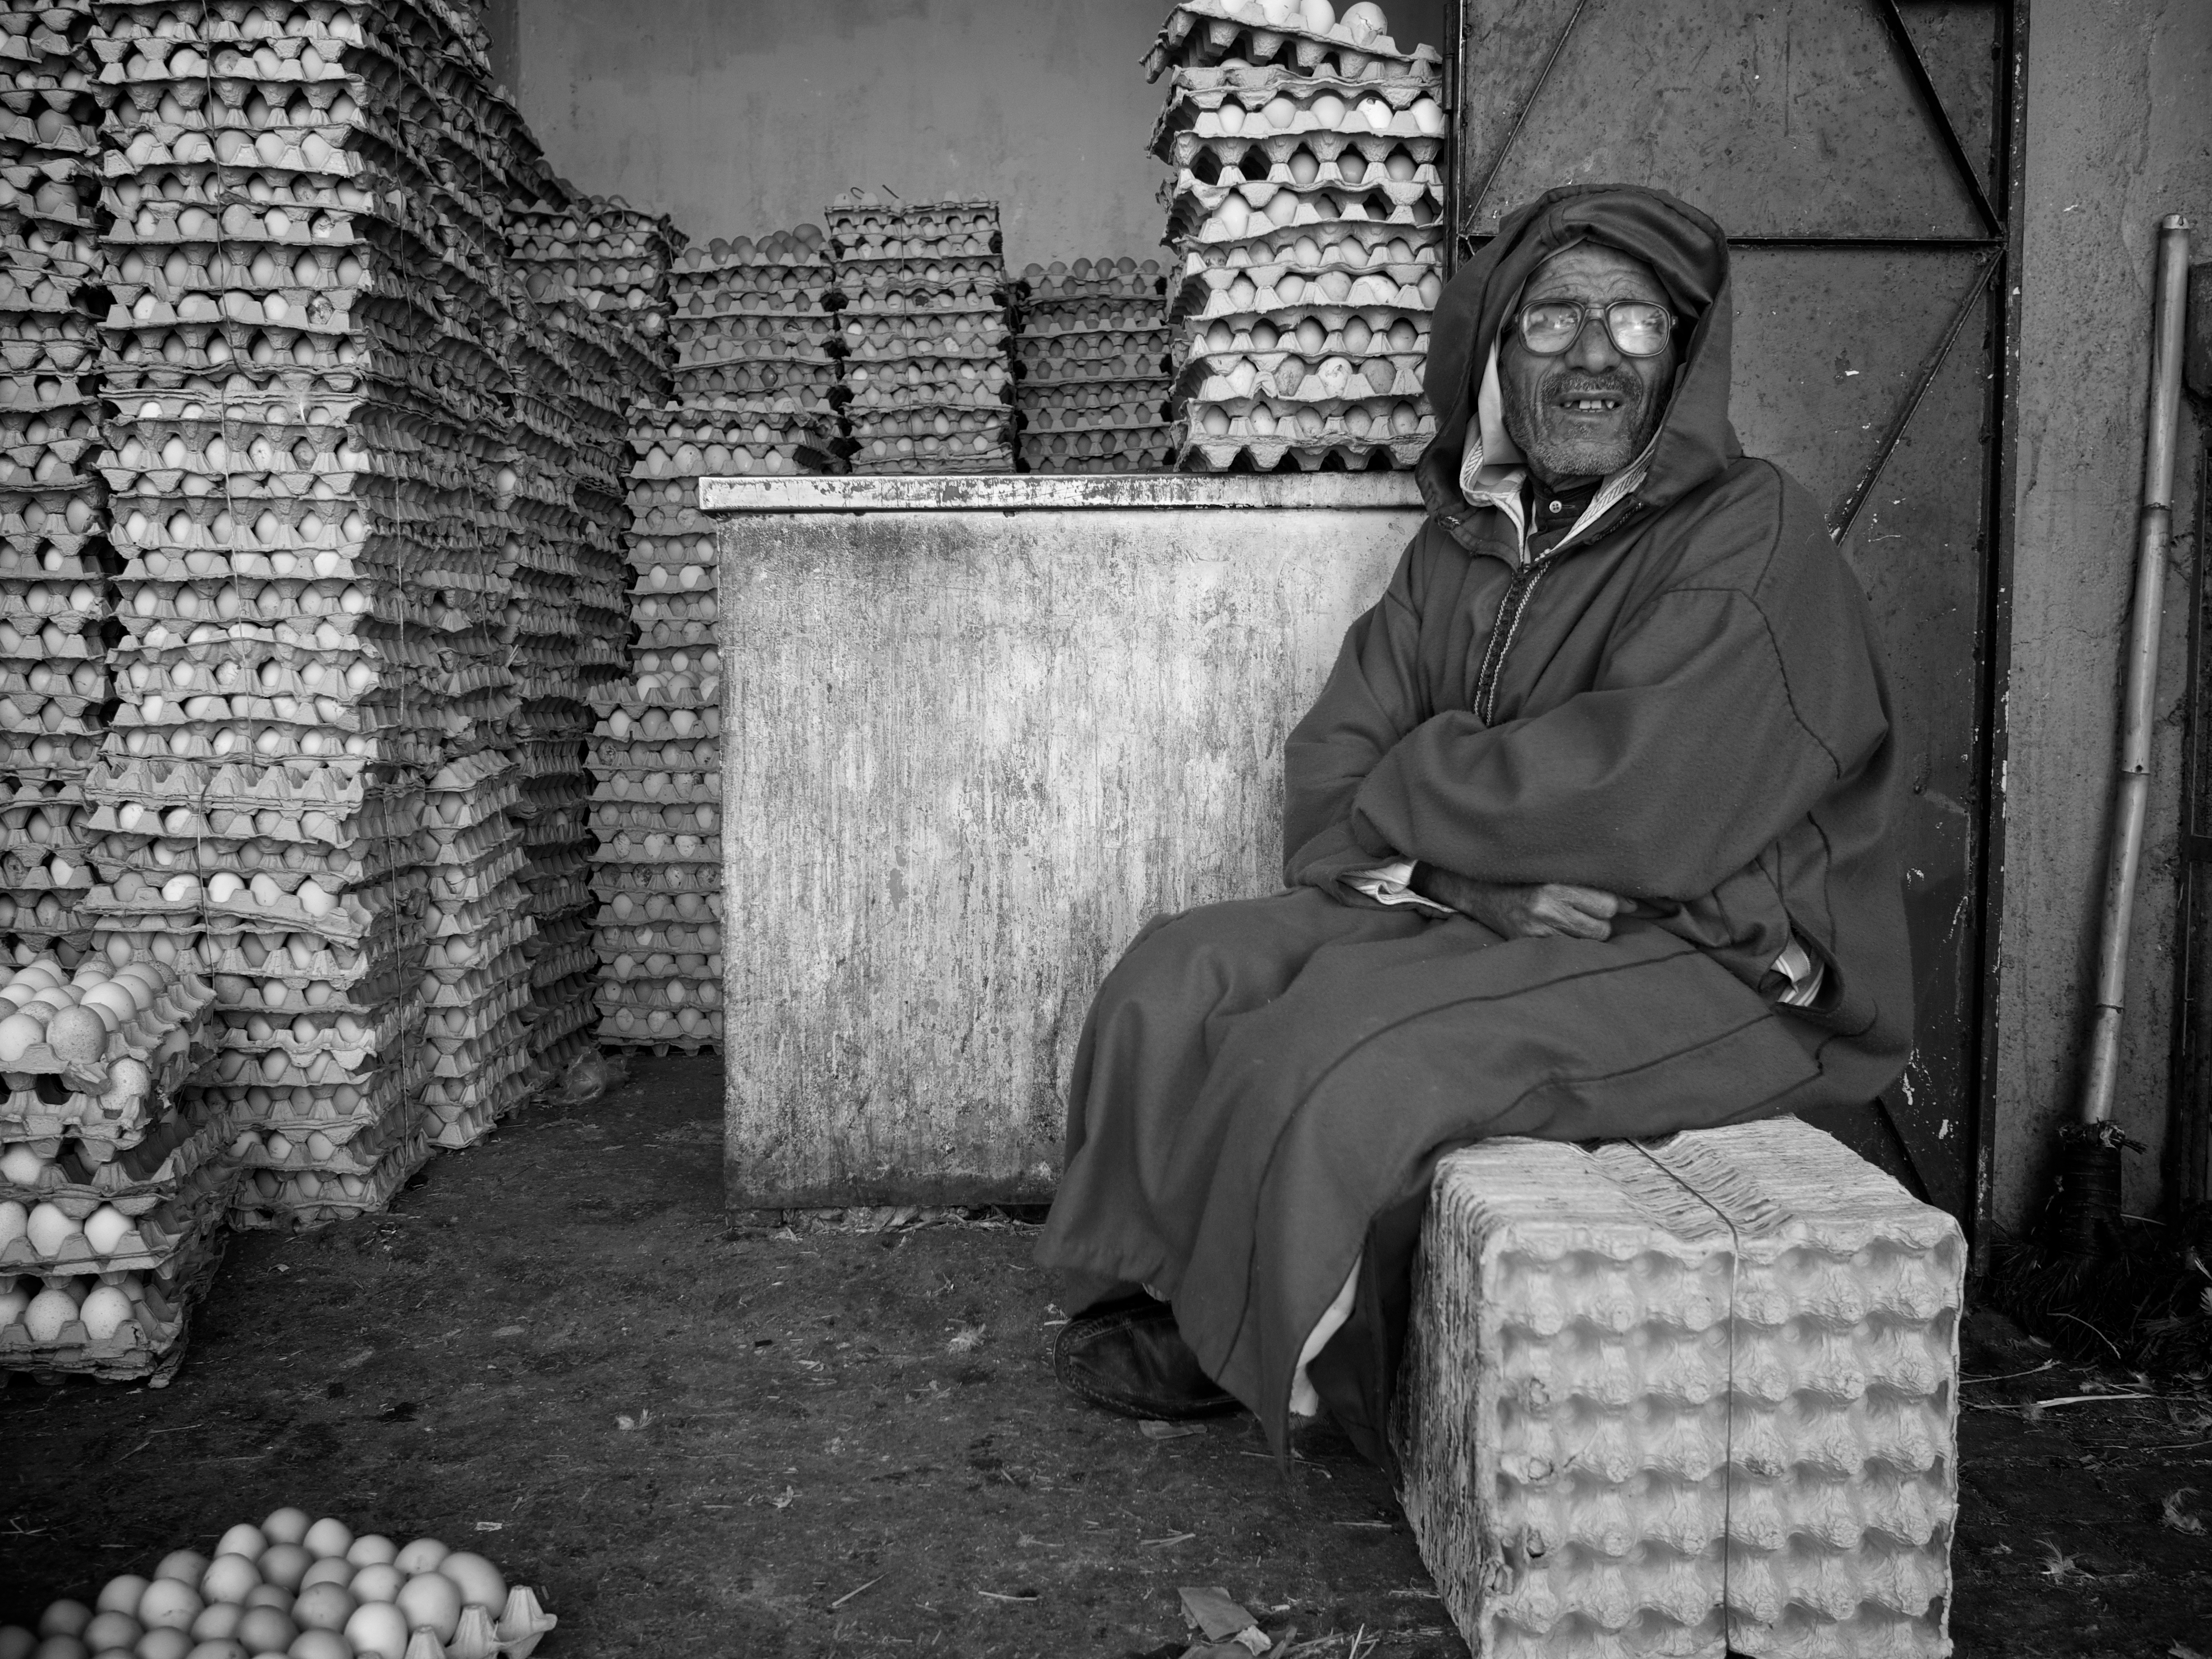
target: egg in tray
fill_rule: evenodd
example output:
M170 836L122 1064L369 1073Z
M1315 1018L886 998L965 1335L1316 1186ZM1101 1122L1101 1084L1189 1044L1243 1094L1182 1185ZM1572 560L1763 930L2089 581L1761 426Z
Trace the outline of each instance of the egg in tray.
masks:
M842 342L854 471L883 474L1010 473L1016 465L1008 287L997 203L887 204L862 190L842 194L826 213L836 295L842 302Z
M133 1377L166 1375L179 1358L186 1313L212 1271L238 1175L226 1153L231 1123L222 1109L195 1101L189 1085L211 1065L220 1037L212 987L184 967L132 959L121 949L83 957L73 972L51 954L18 966L0 988L0 1369Z
M1106 473L1170 470L1176 449L1168 405L1172 367L1164 274L1158 262L1125 258L1029 265L1016 286L1018 319L1015 356L1021 464L1026 471Z
M91 462L100 436L97 375L103 275L92 230L98 209L100 106L84 43L93 23L90 5L10 9L0 60L0 941L21 962L63 940L80 951L90 936L77 904L92 884L82 855L80 784L96 752L111 694L101 635L108 611L108 556L101 532L103 485Z
M564 272L579 289L590 293L617 313L624 313L664 366L669 320L670 275L685 246L685 238L667 218L642 212L617 196L586 197L521 209L513 215L512 252L525 265Z
M1182 465L1194 471L1406 467L1417 459L1435 429L1420 385L1431 313L1442 289L1447 119L1435 50L1398 51L1379 9L1364 0L1338 16L1327 0L1211 0L1177 8L1147 62L1154 75L1170 76L1170 99L1153 134L1152 151L1176 172L1163 190L1176 267L1169 284L1176 363L1173 402L1183 422Z

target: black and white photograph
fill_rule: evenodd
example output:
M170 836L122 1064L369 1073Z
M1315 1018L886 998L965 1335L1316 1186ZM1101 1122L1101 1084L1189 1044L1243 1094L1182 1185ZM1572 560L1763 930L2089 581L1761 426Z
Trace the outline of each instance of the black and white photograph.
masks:
M0 0L0 1659L2212 1659L2212 3L2205 0Z

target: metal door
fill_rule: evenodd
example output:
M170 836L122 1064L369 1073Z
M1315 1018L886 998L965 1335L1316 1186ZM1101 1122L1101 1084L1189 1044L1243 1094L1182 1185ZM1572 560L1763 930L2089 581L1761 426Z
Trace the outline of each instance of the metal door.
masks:
M1456 94L1453 217L1462 256L1493 233L1502 213L1559 183L1621 180L1661 186L1707 210L1730 232L1735 293L1734 419L1748 452L1773 459L1829 504L1828 523L1868 592L1884 640L1911 783L1905 851L1917 999L1918 1047L1903 1079L1880 1103L1823 1123L1957 1215L1970 1212L1985 1153L1984 937L1993 900L1991 787L1998 757L2004 566L2009 526L2010 307L2025 4L2014 0L1461 0L1452 33Z

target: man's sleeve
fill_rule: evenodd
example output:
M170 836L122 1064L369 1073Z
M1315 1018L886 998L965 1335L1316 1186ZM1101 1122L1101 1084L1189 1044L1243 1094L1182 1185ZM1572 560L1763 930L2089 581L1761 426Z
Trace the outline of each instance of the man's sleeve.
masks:
M1419 533L1405 552L1382 599L1349 627L1332 672L1315 705L1293 730L1285 744L1284 845L1287 884L1320 886L1350 902L1379 902L1343 878L1394 861L1394 853L1364 848L1353 836L1350 813L1357 793L1376 765L1419 726L1428 711L1418 669L1419 632L1415 567L1423 538Z
M1345 858L1409 857L1491 882L1574 882L1642 899L1687 901L1706 893L1808 814L1828 791L1877 751L1888 730L1886 702L1863 596L1817 524L1791 526L1741 503L1699 532L1744 544L1705 564L1708 573L1753 568L1753 579L1693 578L1659 592L1624 624L1595 686L1534 717L1486 728L1472 713L1448 712L1425 720L1369 769L1352 795Z

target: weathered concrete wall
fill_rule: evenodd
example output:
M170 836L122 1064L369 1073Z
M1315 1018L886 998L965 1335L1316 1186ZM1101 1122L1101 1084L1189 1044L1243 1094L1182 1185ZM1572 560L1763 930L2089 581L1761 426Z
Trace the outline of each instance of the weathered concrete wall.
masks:
M2158 218L2181 210L2197 221L2200 258L2212 236L2212 8L2197 0L2035 0L2030 35L2017 534L2014 562L1997 1038L1994 1214L2008 1229L2027 1225L2042 1202L2047 1150L2077 1086L2101 882L2143 440L2153 244ZM2166 1116L2186 585L2191 561L2196 422L2187 419L2159 704L2162 717L2151 827L2136 915L2119 1121L2153 1152L2129 1160L2128 1208L2154 1213Z
M824 481L811 489L870 511L735 514L720 530L725 719L728 1194L738 1208L1043 1198L1056 1181L1067 1074L1085 1014L1103 975L1148 915L1279 888L1282 741L1318 690L1347 623L1376 598L1419 516L1408 476L993 481L977 510L878 511L900 480ZM1079 493L1129 502L1205 500L1278 506L1020 508ZM775 488L742 479L732 495L768 501Z
M1165 218L1152 193L1166 172L1145 149L1163 99L1138 62L1169 10L1168 0L495 0L487 21L524 112L556 169L584 188L669 214L694 237L753 234L818 220L824 204L848 185L887 186L909 199L985 197L1004 203L1007 257L1015 266L1084 255L1157 257ZM1443 0L1398 0L1386 7L1401 40L1439 41Z

